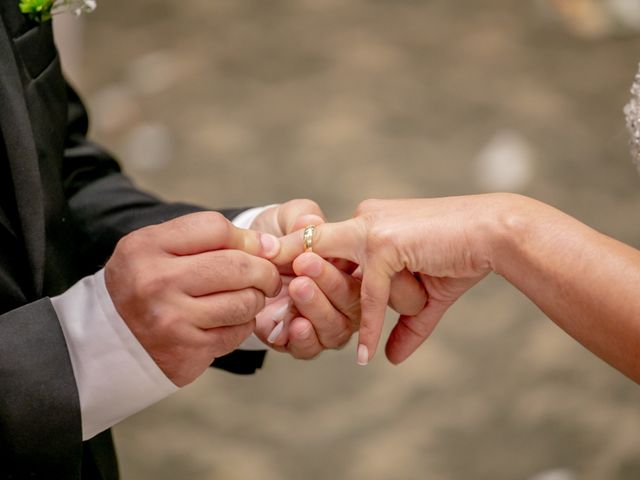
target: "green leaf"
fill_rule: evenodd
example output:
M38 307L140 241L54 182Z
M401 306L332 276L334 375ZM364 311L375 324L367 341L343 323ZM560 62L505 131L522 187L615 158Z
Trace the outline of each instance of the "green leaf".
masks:
M39 23L45 22L51 19L51 13L55 0L20 0L19 7L21 12L26 15L31 19Z

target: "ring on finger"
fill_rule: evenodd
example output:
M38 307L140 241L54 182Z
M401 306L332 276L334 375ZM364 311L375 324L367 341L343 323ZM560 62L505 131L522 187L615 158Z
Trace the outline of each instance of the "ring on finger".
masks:
M317 225L308 225L304 230L303 234L304 252L313 252L313 242L316 226Z

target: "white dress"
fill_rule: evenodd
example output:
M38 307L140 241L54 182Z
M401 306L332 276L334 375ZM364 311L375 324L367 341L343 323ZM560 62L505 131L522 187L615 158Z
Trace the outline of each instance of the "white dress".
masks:
M625 106L624 111L626 118L628 127L631 137L630 144L632 157L635 164L640 172L640 69L635 78L634 82L631 88L632 97L629 103Z

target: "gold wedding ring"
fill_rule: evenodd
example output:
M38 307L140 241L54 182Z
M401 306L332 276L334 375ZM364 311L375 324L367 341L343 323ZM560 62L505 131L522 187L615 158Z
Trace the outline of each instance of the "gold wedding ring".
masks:
M316 227L315 225L310 225L305 228L303 234L304 252L313 252L313 240Z

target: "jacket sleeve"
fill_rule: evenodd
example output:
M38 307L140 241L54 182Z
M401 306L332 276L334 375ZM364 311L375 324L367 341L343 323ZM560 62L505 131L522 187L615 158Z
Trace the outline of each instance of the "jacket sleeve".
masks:
M78 395L63 333L52 305L49 299L42 299L0 315L0 384L2 388L0 398L0 478L79 478L82 453L81 420Z
M83 246L81 254L87 259L88 274L96 271L106 262L120 238L141 227L166 221L185 214L204 210L200 207L181 203L166 203L156 197L137 188L122 172L116 160L102 148L87 139L88 119L86 111L76 92L69 86L68 130L63 165L63 183L74 222L79 228ZM250 374L262 366L265 353L238 351L215 361L213 366L238 374ZM219 211L231 220L246 209L226 209Z
M69 107L68 112L68 126L63 163L62 176L66 196L75 222L86 237L92 257L101 264L109 257L119 239L138 228L163 222L185 214L205 210L201 207L182 203L167 203L150 194L138 189L128 177L123 174L117 161L101 147L87 139L88 119L85 108L74 90L68 86ZM227 209L219 211L231 220L246 209Z

